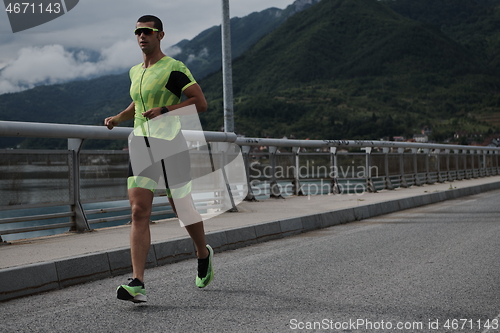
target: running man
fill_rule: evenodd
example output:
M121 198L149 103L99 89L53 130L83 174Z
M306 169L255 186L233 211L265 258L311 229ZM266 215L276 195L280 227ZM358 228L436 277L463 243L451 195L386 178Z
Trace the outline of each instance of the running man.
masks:
M132 140L139 141L149 147L156 140L174 143L178 146L185 143L180 127L180 122L177 116L168 116L168 126L153 128L151 120L183 107L194 105L198 113L206 111L207 103L200 87L184 64L165 55L161 50L160 44L165 34L161 20L154 16L149 15L140 17L136 25L135 33L139 47L143 53L143 62L130 69L132 103L123 111L115 116L106 118L104 123L111 130L121 122L134 119L134 136ZM132 162L129 169L128 192L132 215L132 223L130 233L131 258L133 270L133 277L128 285L122 285L117 288L117 298L134 302L143 302L147 300L144 282L144 272L151 241L149 224L154 194L160 177L164 176L168 197L174 211L183 223L195 246L198 259L198 270L195 282L197 287L204 288L211 282L214 273L212 266L213 250L206 242L203 222L192 201L189 180L184 181L173 189L167 184L178 179L177 175L168 175L165 171L175 169L176 158L167 158L171 161L162 160L163 168L148 168L147 172L138 174L132 169ZM132 141L129 146L131 159L144 152L140 149L135 149ZM182 93L187 98L181 102ZM182 159L185 163L186 149ZM165 169L165 163L171 165Z

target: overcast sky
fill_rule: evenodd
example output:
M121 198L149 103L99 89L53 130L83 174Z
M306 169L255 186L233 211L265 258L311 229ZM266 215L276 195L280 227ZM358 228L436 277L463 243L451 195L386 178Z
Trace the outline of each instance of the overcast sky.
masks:
M184 39L191 39L204 30L221 23L222 0L180 0L158 1L116 0L81 0L72 10L50 22L22 32L12 33L6 11L0 11L0 94L20 91L42 83L61 83L77 78L83 78L125 70L143 60L133 32L136 21L142 15L150 14L158 16L163 21L166 34L161 46L164 50ZM231 17L242 17L254 12L273 7L284 9L295 0L230 0Z

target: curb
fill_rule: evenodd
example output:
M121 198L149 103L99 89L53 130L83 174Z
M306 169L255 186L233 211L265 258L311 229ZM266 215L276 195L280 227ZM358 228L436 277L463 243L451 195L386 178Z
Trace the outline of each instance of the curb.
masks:
M310 231L320 229L404 210L489 191L500 189L500 182L449 190L393 200L351 208L335 210L311 215L307 215L222 231L211 232L206 234L207 241L216 252L232 250L251 245L291 236ZM0 269L0 279L8 283L0 285L0 302L16 298L59 289L78 284L130 273L132 269L130 257L130 247L111 250L63 259L3 269ZM152 244L149 251L146 268L150 268L196 257L194 245L189 237L185 237Z

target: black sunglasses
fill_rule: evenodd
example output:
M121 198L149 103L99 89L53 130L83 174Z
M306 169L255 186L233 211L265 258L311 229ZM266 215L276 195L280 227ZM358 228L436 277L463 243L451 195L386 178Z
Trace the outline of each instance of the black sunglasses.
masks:
M155 32L157 32L160 30L158 29L146 27L142 27L140 28L136 28L134 32L135 34L135 35L139 36L144 33L144 35L151 35Z

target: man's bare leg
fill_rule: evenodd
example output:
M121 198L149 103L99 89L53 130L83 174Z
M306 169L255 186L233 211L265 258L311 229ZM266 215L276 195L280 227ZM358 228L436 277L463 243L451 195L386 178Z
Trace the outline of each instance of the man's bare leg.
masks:
M203 259L208 257L209 253L208 249L206 247L206 241L204 227L203 222L200 218L200 222L192 224L185 226L185 228L195 244L197 256L198 258ZM175 199L176 203L181 204L181 209L192 209L188 207L193 205L187 201L191 201L191 194L181 199ZM179 217L176 207L172 198L168 198L169 201L175 214Z
M153 196L153 192L147 189L141 188L133 188L128 190L129 197L132 213L132 223L130 233L130 240L131 256L133 271L133 278L137 278L144 283L144 274L147 257L150 248L151 240L149 223L152 209Z
M192 239L195 245L196 249L197 257L200 259L208 258L209 252L206 246L206 241L204 228L203 221L197 223L189 225L185 227L188 233Z

